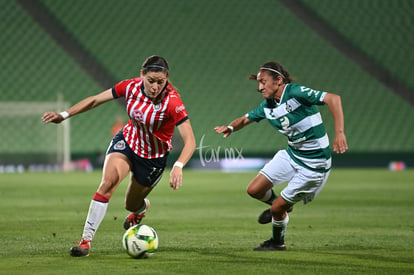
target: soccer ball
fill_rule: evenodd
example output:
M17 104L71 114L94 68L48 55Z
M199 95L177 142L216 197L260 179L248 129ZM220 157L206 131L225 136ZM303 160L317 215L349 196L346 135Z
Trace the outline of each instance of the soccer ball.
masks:
M144 258L148 258L154 254L158 247L158 238L157 234L153 228L147 225L143 224L139 224L129 228L124 234L122 240L123 246L127 253L132 257L137 259Z

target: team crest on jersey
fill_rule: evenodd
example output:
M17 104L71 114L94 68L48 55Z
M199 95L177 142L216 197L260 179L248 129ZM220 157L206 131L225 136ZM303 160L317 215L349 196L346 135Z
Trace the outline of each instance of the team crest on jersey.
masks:
M158 104L154 104L153 107L154 110L157 111L161 110L161 104L160 103Z
M114 147L114 150L124 150L126 147L125 141L121 140L117 142Z
M292 106L286 103L286 112L290 113L290 111L291 113L293 109Z

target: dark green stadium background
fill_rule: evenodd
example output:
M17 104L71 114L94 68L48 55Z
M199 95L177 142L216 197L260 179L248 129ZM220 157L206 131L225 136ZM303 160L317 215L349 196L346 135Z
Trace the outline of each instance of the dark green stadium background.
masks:
M171 66L171 81L178 89L189 113L198 144L203 136L204 145L214 148L237 148L242 150L244 156L271 156L277 149L286 147L286 139L274 131L265 121L251 126L225 140L213 132L215 125L224 125L258 105L263 98L256 91L256 83L247 80L248 75L255 72L262 63L273 60L279 61L295 78L297 83L341 95L345 113L346 131L349 147L348 161L352 164L351 156L378 154L411 158L414 154L414 110L412 105L387 87L326 41L277 0L199 0L118 1L112 0L64 1L44 0L40 1L91 56L99 64L117 81L137 76L142 62L149 55L157 54L166 57ZM105 88L98 83L54 40L33 19L17 1L0 0L0 31L2 39L0 46L0 101L55 101L59 93L72 104ZM351 1L306 0L302 2L351 43L388 71L393 76L413 90L414 36L412 36L414 1L384 0ZM105 151L111 137L110 129L118 115L126 118L122 105L114 101L86 114L71 119L71 149L74 156L90 155ZM32 135L29 143L17 136L13 141L7 133L22 133L21 136L30 135L30 129L20 129L18 123L2 124L0 153L32 152L44 142L40 136ZM332 142L334 135L333 122L327 107L320 107ZM175 139L176 148L180 147L179 141ZM52 125L39 125L46 129Z

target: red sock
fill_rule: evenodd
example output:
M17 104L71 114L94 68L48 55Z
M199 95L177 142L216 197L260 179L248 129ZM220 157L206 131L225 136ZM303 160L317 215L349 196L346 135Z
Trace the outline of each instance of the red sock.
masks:
M93 200L105 203L109 202L110 196L108 196L101 194L97 192L96 192L93 198Z

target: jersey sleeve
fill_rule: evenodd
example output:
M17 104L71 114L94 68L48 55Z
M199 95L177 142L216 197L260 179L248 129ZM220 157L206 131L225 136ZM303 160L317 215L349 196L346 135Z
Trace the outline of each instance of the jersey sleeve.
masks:
M189 116L185 108L185 106L178 94L177 92L172 92L170 96L171 104L170 114L176 126L180 125L182 123L187 120Z
M130 81L128 80L124 80L114 85L112 89L112 93L115 99L116 98L124 97L126 92L126 88Z
M120 82L114 85L112 89L112 93L114 98L116 98L125 97L128 86L132 84L134 82L139 82L140 80L140 78L136 78L134 79L128 79Z
M304 86L297 86L296 88L292 90L293 96L294 97L302 103L309 106L312 105L322 105L324 104L323 100L327 93L327 92L315 90Z
M266 105L266 100L265 100L257 107L251 111L249 112L245 115L249 120L253 121L258 122L263 119L266 118L265 114L264 109Z

